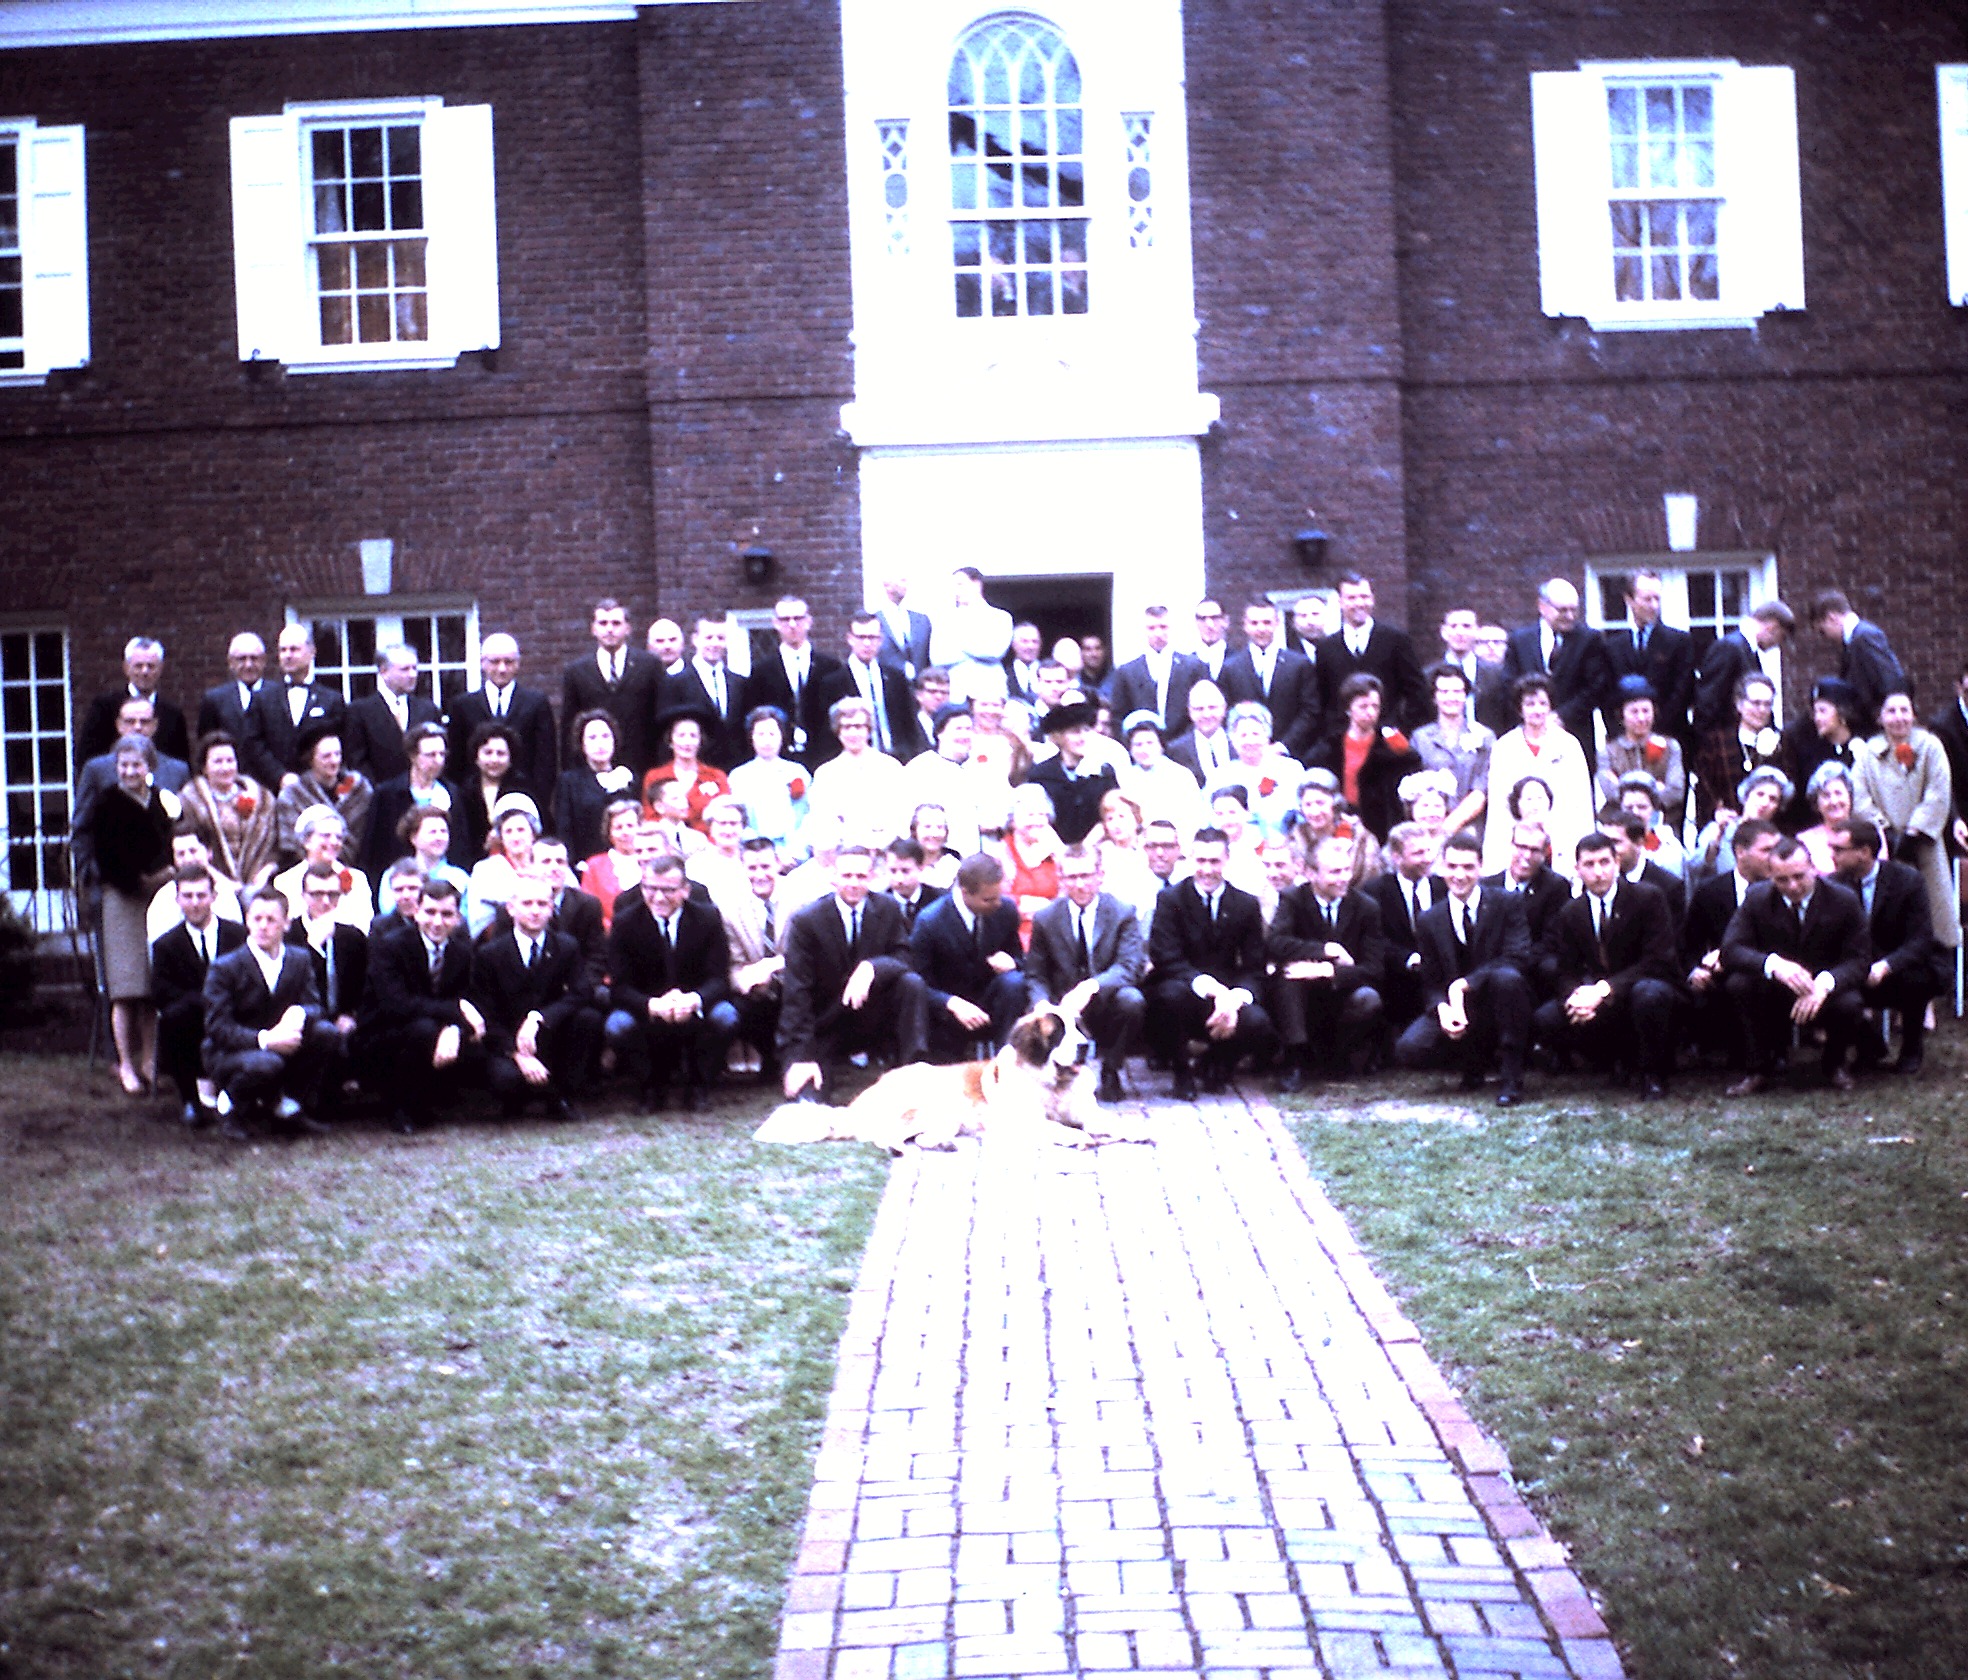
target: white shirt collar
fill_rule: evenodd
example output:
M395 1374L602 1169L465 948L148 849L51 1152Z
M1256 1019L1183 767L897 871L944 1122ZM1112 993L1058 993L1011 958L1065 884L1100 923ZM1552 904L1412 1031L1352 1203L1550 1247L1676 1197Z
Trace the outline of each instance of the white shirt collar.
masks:
M248 940L248 946L263 975L269 993L276 990L284 962L284 948L269 957L255 942Z

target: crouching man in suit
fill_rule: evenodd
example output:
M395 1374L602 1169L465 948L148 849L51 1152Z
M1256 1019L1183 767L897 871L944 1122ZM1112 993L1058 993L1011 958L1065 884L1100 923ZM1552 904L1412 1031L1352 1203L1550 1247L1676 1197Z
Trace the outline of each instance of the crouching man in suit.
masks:
M1829 840L1840 880L1859 894L1868 914L1872 956L1862 996L1868 1011L1895 1011L1902 1025L1902 1046L1894 1071L1903 1074L1917 1073L1922 1065L1926 1009L1943 988L1942 949L1935 938L1923 882L1917 870L1905 864L1880 860L1881 838L1877 826L1866 819L1854 818L1830 827ZM1887 1047L1883 1019L1860 1040L1859 1060L1863 1066L1881 1061Z
M151 948L152 997L158 1011L157 1036L159 1072L176 1084L182 1101L181 1119L188 1127L206 1124L216 1092L204 1068L201 1050L205 1036L205 981L213 963L243 946L247 937L242 924L216 916L215 881L206 865L181 866L174 877L174 893L182 920L157 937Z
M324 1054L321 1111L325 1118L339 1107L343 1086L354 1074L350 1048L365 984L369 940L365 932L338 920L344 893L340 868L326 862L307 865L301 883L303 915L289 924L287 943L309 954L323 1015L317 1028Z
M421 886L413 925L399 928L376 943L370 954L369 975L353 1048L357 1063L390 1104L390 1127L402 1135L413 1135L441 1102L451 1099L461 1087L483 1080L485 1019L467 995L473 963L469 941L463 930L457 885L444 878L429 878Z
M1102 890L1102 870L1098 854L1082 844L1067 848L1058 864L1062 895L1035 915L1026 969L1034 992L1077 1018L1101 1058L1097 1100L1113 1103L1125 1099L1122 1072L1140 1037L1146 1006L1140 984L1146 956L1135 910Z
M1452 1058L1460 1064L1464 1090L1479 1087L1493 1053L1502 1068L1497 1104L1509 1108L1522 1100L1525 1063L1532 1021L1531 950L1523 894L1479 885L1481 842L1465 830L1445 842L1442 868L1449 896L1422 915L1416 929L1427 1007L1403 1033L1395 1048L1397 1064L1412 1068L1436 1065Z
M898 1065L924 1059L926 1026L926 994L923 979L909 964L909 936L902 908L888 893L870 894L876 852L867 846L841 845L834 856L834 890L800 909L786 923L778 1045L786 1097L796 1098L809 1089L819 1096L832 1076L828 1071L856 1051L892 1050Z
M218 1091L218 1106L225 1135L244 1138L246 1120L268 1121L292 1129L323 1130L306 1112L316 1097L322 1059L314 1028L321 1010L308 954L284 943L289 919L285 896L268 886L255 893L246 905L246 944L213 962L206 974L204 1064Z
M1020 945L1018 908L1003 898L1003 866L989 854L975 853L961 862L952 892L918 916L910 938L911 960L927 991L929 1059L945 1063L961 1060L981 1042L994 1051L1006 1045L1012 1027L1027 1009L1029 997Z
M1354 858L1353 841L1331 836L1314 846L1311 880L1282 892L1267 938L1267 953L1276 972L1272 984L1273 1011L1285 1044L1285 1064L1277 1080L1280 1093L1302 1091L1317 1062L1331 1071L1349 1072L1355 1053L1379 1039L1384 1006L1377 986L1386 971L1380 907L1366 892L1350 887Z
M686 1108L700 1108L710 1081L721 1074L739 1019L730 1000L730 952L722 916L711 904L692 900L682 857L661 854L644 861L639 891L619 898L608 938L612 1007L606 1023L606 1037L620 1064L640 1077L645 1102L654 1109L666 1104L671 1081L682 1073Z
M505 904L512 926L496 930L475 949L470 996L486 1023L487 1078L507 1118L518 1116L532 1095L543 1097L549 1118L570 1122L581 1118L571 1099L585 1087L601 1047L603 1020L595 999L596 981L575 935L553 929L554 887L542 872L521 875Z
M1646 1100L1662 1097L1674 1062L1678 956L1673 917L1660 888L1621 876L1619 842L1603 832L1583 836L1576 845L1577 870L1583 891L1560 908L1548 936L1558 995L1540 1006L1534 1017L1536 1036L1544 1045L1579 1050L1589 1062L1637 1068Z
M1863 990L1872 956L1865 910L1858 895L1836 881L1818 878L1808 850L1795 838L1785 838L1771 852L1770 879L1753 887L1728 925L1723 946L1724 992L1741 1020L1749 1055L1749 1071L1725 1091L1732 1098L1760 1092L1785 1061L1791 1027L1823 1022L1823 1074L1834 1090L1849 1091L1854 1083L1845 1056L1863 1031Z
M1150 1005L1152 1035L1168 1045L1173 1065L1172 1094L1179 1101L1192 1101L1198 1092L1188 1047L1192 1038L1208 1039L1202 1066L1202 1088L1213 1095L1224 1090L1240 1059L1267 1062L1276 1051L1278 1031L1258 998L1265 983L1265 932L1258 898L1223 881L1229 838L1220 828L1198 829L1190 851L1191 875L1163 890L1156 900L1151 933L1151 963L1155 976Z

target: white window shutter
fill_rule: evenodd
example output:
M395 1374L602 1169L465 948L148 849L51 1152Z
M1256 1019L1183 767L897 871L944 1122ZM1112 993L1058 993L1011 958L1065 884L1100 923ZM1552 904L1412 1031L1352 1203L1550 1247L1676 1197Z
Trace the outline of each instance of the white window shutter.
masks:
M1722 84L1718 101L1718 153L1726 196L1722 248L1722 296L1725 304L1751 316L1775 309L1800 310L1805 307L1804 266L1795 76L1789 67L1736 68Z
M1541 300L1545 315L1589 317L1603 315L1611 301L1611 259L1606 187L1609 178L1604 82L1584 72L1536 72L1531 75L1533 142Z
M1949 301L1956 305L1968 305L1968 64L1940 65L1937 70L1943 206Z
M21 188L24 374L44 375L54 368L85 366L90 356L85 146L82 126L28 128L21 134Z
M298 120L291 115L233 118L230 125L236 299L239 351L241 360L295 360L319 346L319 325L310 321L307 261L308 230L304 214Z
M432 108L424 119L422 135L426 223L430 237L428 253L432 349L448 356L497 347L500 341L496 204L491 105Z

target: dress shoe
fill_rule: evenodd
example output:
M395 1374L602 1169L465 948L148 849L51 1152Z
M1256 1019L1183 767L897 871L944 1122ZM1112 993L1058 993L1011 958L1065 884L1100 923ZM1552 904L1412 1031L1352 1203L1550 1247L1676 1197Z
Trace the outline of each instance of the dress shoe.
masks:
M1178 1102L1193 1102L1198 1094L1197 1085L1193 1074L1188 1068L1178 1066L1173 1073L1171 1081L1171 1097Z
M1205 1095L1221 1095L1227 1090L1229 1083L1229 1075L1227 1069L1221 1064L1214 1063L1205 1065L1201 1077L1201 1089Z
M318 1136L332 1135L334 1128L331 1124L299 1108L284 1122L291 1133Z
M1923 1065L1923 1053L1917 1050L1910 1052L1903 1051L1894 1063L1894 1070L1896 1074L1911 1076L1919 1073Z
M241 1122L236 1114L228 1113L219 1118L218 1129L220 1135L231 1141L242 1142L252 1141L252 1133Z
M1642 1101L1653 1101L1663 1099L1667 1094L1664 1082L1658 1078L1650 1077L1644 1079L1640 1095Z
M1308 1082L1307 1070L1297 1061L1287 1063L1277 1077L1276 1089L1279 1094L1295 1094L1304 1090Z
M1458 1089L1464 1092L1479 1090L1484 1083L1484 1075L1481 1071L1465 1069L1461 1074L1458 1083Z
M211 1116L195 1102L185 1102L182 1107L179 1117L180 1121L185 1127L195 1129L205 1125Z
M1119 1068L1103 1064L1100 1070L1096 1093L1097 1100L1104 1103L1117 1103L1126 1100Z
M549 1119L560 1123L577 1124L584 1122L585 1117L581 1110L563 1097L555 1096L549 1098L546 1111Z
M406 1110L399 1108L391 1112L388 1123L390 1131L403 1136L415 1136L420 1129L417 1123Z
M1826 1069L1826 1082L1832 1090L1842 1093L1848 1093L1855 1089L1856 1081L1851 1071L1842 1065Z
M1507 1080L1501 1087L1496 1098L1496 1106L1506 1108L1518 1106L1524 1100L1524 1093L1521 1085Z
M1765 1089L1767 1082L1766 1076L1752 1071L1725 1088L1724 1096L1731 1099L1749 1097L1760 1093Z

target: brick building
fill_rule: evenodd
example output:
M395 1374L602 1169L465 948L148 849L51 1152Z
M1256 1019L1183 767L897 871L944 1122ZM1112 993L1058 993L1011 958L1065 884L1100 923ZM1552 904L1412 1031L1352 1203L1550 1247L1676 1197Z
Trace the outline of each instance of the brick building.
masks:
M1670 616L1713 628L1761 596L1842 586L1893 635L1928 699L1945 692L1968 636L1961 598L1968 476L1968 21L1942 0L1807 10L1763 0L1614 8L1390 0L1066 0L1002 10L954 0L19 0L0 14L0 675L11 889L53 886L73 719L140 628L168 643L167 690L185 702L219 677L230 632L314 620L331 669L360 693L376 642L406 635L450 690L474 679L478 636L516 629L535 681L584 647L587 604L613 593L639 618L721 611L759 627L784 589L812 599L825 643L892 570L932 597L951 564L979 564L997 596L1063 630L1110 623L1124 653L1150 600L1303 592L1356 565L1424 642L1451 603L1517 623L1554 570L1585 581L1592 614L1618 614L1617 591L1591 587L1644 555L1668 573ZM1787 661L1791 689L1829 656L1807 641ZM771 576L748 584L743 554L764 549Z

